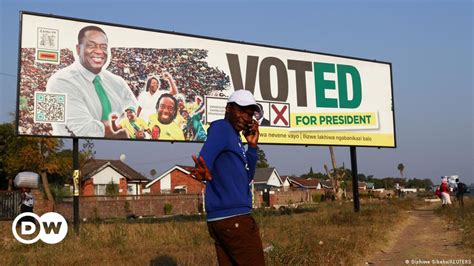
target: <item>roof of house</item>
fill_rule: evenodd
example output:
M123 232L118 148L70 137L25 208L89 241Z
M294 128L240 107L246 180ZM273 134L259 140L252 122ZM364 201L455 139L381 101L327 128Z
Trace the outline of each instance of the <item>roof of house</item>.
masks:
M269 168L257 168L255 172L254 179L254 183L257 184L267 184L267 183L274 172L278 179L279 185L280 187L283 183L283 182L275 167L271 167Z
M291 176L280 176L280 177L282 181L283 184L288 178L291 178Z
M330 180L323 180L319 182L321 183L321 185L325 188L332 188L332 184Z
M146 184L145 188L148 188L152 186L152 185L166 176L171 172L175 170L177 170L182 172L185 174L190 174L190 172L185 169L192 167L191 166L177 165L175 165L156 178L151 181L147 184Z
M317 188L317 187L320 182L318 179L314 178L309 178L293 177L289 177L289 182L294 185L305 188Z
M148 179L138 172L126 164L119 160L108 160L94 159L85 163L81 171L82 176L82 180L86 180L104 169L109 166L124 176L130 181L148 181Z

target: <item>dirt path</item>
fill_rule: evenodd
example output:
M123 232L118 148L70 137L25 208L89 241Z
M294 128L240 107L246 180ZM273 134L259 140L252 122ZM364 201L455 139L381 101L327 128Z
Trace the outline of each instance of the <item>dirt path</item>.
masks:
M386 247L378 251L368 258L364 259L364 264L385 265L453 265L474 264L474 255L466 253L462 251L461 232L452 225L448 224L434 213L434 209L438 208L439 204L430 204L411 211L408 219L397 229ZM466 260L461 264L461 260Z

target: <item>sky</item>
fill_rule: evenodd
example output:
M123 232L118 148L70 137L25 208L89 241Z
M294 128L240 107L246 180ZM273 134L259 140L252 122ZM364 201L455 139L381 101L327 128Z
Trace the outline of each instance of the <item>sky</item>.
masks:
M256 43L390 62L392 68L397 148L357 148L358 172L379 178L400 176L397 166L400 162L405 166L404 177L431 178L436 185L442 175L457 175L466 183L474 183L473 64L473 1L407 1L209 1L124 1L92 1L88 0L38 1L0 0L0 102L0 123L10 122L12 118L10 114L16 111L19 26L19 11L23 10L90 20ZM159 175L176 164L193 165L191 155L199 151L201 144L94 140L96 157L102 159L119 159L121 154L125 154L125 162L148 177L151 169L156 169ZM315 172L324 172L324 164L331 165L328 146L315 146L261 145L270 165L277 168L280 175L300 175L308 172L311 166ZM336 147L336 164L351 168L349 147ZM66 139L65 148L72 148L72 141Z

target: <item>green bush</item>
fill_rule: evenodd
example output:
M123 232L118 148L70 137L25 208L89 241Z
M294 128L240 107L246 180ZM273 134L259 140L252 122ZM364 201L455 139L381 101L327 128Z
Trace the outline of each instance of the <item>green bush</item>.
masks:
M312 194L312 201L315 202L322 202L326 199L325 198L324 194Z
M164 206L164 214L167 215L171 215L172 213L173 205L169 203L166 203Z
M63 198L68 197L72 197L72 194L68 189L63 186L59 185L50 185L50 189L54 199L57 202L61 202Z

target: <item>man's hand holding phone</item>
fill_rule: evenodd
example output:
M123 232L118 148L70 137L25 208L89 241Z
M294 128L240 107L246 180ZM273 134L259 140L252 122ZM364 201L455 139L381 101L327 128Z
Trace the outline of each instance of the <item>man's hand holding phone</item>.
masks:
M247 126L243 131L243 134L248 143L249 147L251 147L256 148L258 144L259 134L259 126L257 121L256 120L252 120L252 123L248 125Z

